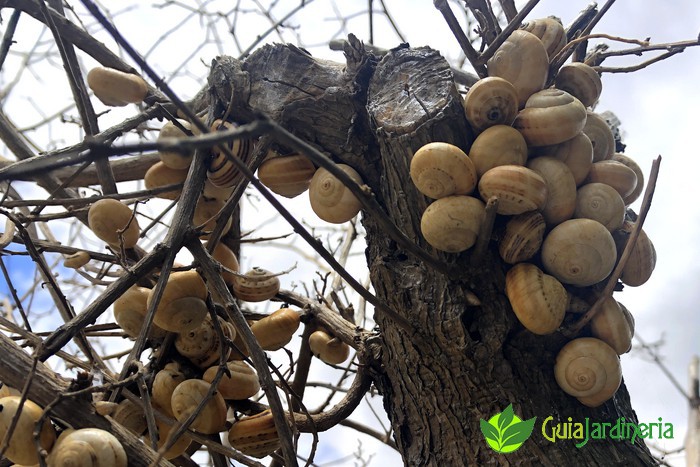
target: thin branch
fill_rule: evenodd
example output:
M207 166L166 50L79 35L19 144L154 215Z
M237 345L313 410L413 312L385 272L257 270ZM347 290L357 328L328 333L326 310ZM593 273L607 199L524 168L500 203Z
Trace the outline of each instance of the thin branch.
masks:
M520 27L522 21L539 2L539 0L530 0L510 22L504 30L500 33L483 53L478 56L478 63L483 66L493 55L507 38L508 38L513 31Z
M486 68L480 60L479 54L473 47L469 39L466 35L446 0L434 0L433 2L435 7L440 11L457 41L479 77L482 78L488 76Z

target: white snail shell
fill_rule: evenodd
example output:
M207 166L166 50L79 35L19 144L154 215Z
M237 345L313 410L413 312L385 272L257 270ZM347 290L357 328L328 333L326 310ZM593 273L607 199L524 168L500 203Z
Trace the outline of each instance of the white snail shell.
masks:
M579 218L587 218L595 220L601 223L611 232L620 229L624 223L625 213L625 205L620 195L615 189L604 183L589 183L579 188L576 200L576 208L574 213L574 217Z
M115 199L106 198L97 201L93 203L88 212L88 223L91 229L96 236L110 245L115 248L119 248L123 241L124 248L133 248L136 244L139 238L140 232L138 221L133 212L128 206Z
M539 251L543 241L546 225L544 218L540 212L536 211L531 211L513 217L508 221L503 237L499 243L499 253L503 260L509 264L513 264L530 259Z
M25 400L22 410L7 449L4 454L10 461L20 464L37 464L39 460L34 440L33 433L37 422L41 417L43 409L31 400ZM19 408L20 396L8 396L0 399L0 437L4 438L16 413ZM56 438L56 433L50 421L46 420L43 424L40 436L40 443L43 449L50 450Z
M271 299L279 292L280 286L279 278L271 272L259 267L254 267L243 276L236 276L233 285L235 296L241 300L251 302L259 302Z
M343 223L350 220L358 214L361 208L361 204L352 192L338 179L325 169L321 167L317 169L311 181L309 189L309 198L312 209L318 217L327 222L332 223ZM337 164L337 167L344 171L351 179L361 185L363 184L362 179L358 172L351 167L345 164Z
M542 18L529 21L523 25L523 29L534 34L541 40L546 49L550 60L567 44L567 38L565 30L561 22L553 18L549 17L547 18Z
M150 167L144 176L144 182L146 189L151 190L171 185L184 183L187 176L188 170L173 169L167 166L162 161L156 163ZM158 193L154 196L163 199L175 200L180 194L183 188L176 188L172 190Z
M146 418L142 408L130 400L124 398L118 405L112 414L112 417L115 421L131 431L136 435L139 435L145 431L147 426Z
M613 161L621 163L634 171L637 182L633 191L628 195L623 198L624 203L626 206L631 204L638 199L644 189L644 175L639 165L631 158L625 154L615 153L612 158Z
M547 200L547 186L542 177L534 171L525 167L513 165L505 165L495 167L487 171L481 178L478 185L478 189L482 199L487 199L496 195L499 199L497 214L508 215L520 214L524 212L543 209Z
M227 367L231 374L230 378L224 374L219 383L217 389L225 400L243 400L255 396L261 388L255 370L246 363L241 361L232 361L227 363ZM212 366L204 372L202 379L210 383L212 382L218 370L218 366Z
M593 106L598 100L602 91L602 83L599 75L593 68L586 64L581 62L574 62L561 67L555 79L555 86L571 94L581 101L584 106L589 107Z
M593 156L593 148L590 140L584 133L580 133L571 139L553 146L544 146L535 148L537 155L544 155L553 157L565 163L570 170L573 176L577 186L581 185L585 180L591 168Z
M451 144L442 142L433 142L425 145L416 151L411 160L410 169L410 176L419 191L430 198L437 199L452 195L468 195L474 190L477 180L476 170L472 161L461 149Z
M288 198L293 198L305 192L309 187L312 178L316 170L315 166L306 156L299 154L273 157L265 160L258 169L258 177L263 184L275 193Z
M479 229L485 214L485 205L481 200L468 196L449 196L437 200L428 206L421 217L421 231L424 238L430 245L439 250L451 253L456 253L467 250L475 244Z
M554 88L550 88L535 93L528 99L524 109L519 112L512 126L521 132L529 146L542 146L559 144L574 137L584 129L587 116L585 108L578 99L563 91Z
M220 263L221 265L234 272L239 272L239 262L234 252L227 246L221 242L218 242L212 253L212 257ZM222 269L221 275L227 285L233 286L235 279L235 275L228 271Z
M174 361L165 365L163 369L156 373L152 387L152 401L165 413L174 418L174 416L171 405L171 399L174 389L182 382L186 380L186 377L182 371L179 364Z
M494 167L505 165L525 165L528 154L528 149L524 138L521 133L512 127L504 125L496 125L488 128L478 135L471 147L469 153L469 157L474 164L478 177L480 177L489 170Z
M64 433L59 437L47 460L52 467L127 467L127 455L119 440L107 431L95 428L84 428Z
M185 332L198 327L209 313L205 301L208 293L204 281L195 270L171 272L154 316L154 323L163 329L173 332ZM149 307L154 297L154 287L149 295L147 304Z
M506 294L518 319L527 329L536 334L543 335L552 333L558 329L564 318L568 301L568 295L562 284L553 277L543 273L537 266L527 263L519 263L509 270L506 276Z
M594 153L593 162L597 162L610 159L614 153L616 146L614 136L610 127L602 116L588 110L587 115L586 123L582 131L590 140L592 144Z
M652 242L644 230L642 228L639 235L621 275L621 281L628 286L636 287L642 285L648 281L655 268L656 260L656 252ZM631 225L626 223L625 230L631 229Z
M598 182L607 184L614 188L620 195L623 199L632 193L637 185L637 178L634 170L619 162L611 160L605 160L593 163L586 180L588 183L593 182Z
M557 225L573 216L576 205L577 192L575 181L573 175L566 164L554 158L545 156L533 159L528 162L527 167L535 171L542 177L546 184L547 188L547 200L542 210L542 214L548 225Z
M479 80L470 88L465 97L464 107L467 120L475 132L480 132L495 125L511 125L518 111L518 96L516 90L510 82L502 78L491 76Z
M147 303L151 290L146 288L134 285L116 299L113 305L114 316L117 323L128 336L135 339L138 338L140 331L144 325L147 308ZM165 337L165 331L153 323L151 328L150 337L157 338L161 338Z
M596 314L590 322L592 335L608 344L620 355L627 352L631 349L634 332L634 319L627 309L611 297L607 297L603 303L601 308Z
M216 225L219 214L225 205L225 201L217 199L212 199L200 196L195 208L192 221L193 225L201 228L203 232L209 232L213 231ZM230 228L232 222L231 218L227 218L222 234L226 234ZM202 238L206 239L210 238L208 233L202 236Z
M179 384L173 392L171 399L171 404L174 415L177 420L181 422L185 421L194 411L197 406L205 397L210 387L208 382L198 379L188 379ZM227 408L224 400L220 393L215 392L211 398L206 402L203 408L196 417L190 426L193 430L207 434L211 434L223 431L225 425Z

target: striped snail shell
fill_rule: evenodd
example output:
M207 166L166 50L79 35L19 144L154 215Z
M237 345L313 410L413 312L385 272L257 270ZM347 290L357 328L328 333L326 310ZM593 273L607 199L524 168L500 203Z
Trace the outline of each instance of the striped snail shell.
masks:
M243 453L258 458L262 458L276 451L280 446L280 440L274 422L271 411L269 409L252 416L242 418L233 424L228 433L228 439L231 446Z
M539 251L543 241L546 225L544 218L540 212L536 211L531 211L513 217L508 221L503 237L499 243L499 252L503 260L509 264L513 264L530 259Z
M211 183L219 187L233 187L241 176L235 164L229 160L225 153L217 146L212 149L212 158L209 163L207 175ZM241 138L228 143L228 147L233 155L243 161L247 161L255 145L255 141L248 138ZM238 127L234 122L223 122L220 120L215 120L211 127L212 131L226 130Z
M179 384L173 392L171 399L171 405L175 417L179 422L184 422L206 396L211 384L200 379L188 379ZM224 400L220 393L214 392L212 396L205 404L190 426L195 431L206 434L213 434L224 430L226 420L226 416L227 408Z
M192 363L201 368L205 368L211 365L220 358L221 342L211 320L208 316L200 325L199 327L179 334L175 341L175 347L180 354L188 358ZM225 336L232 341L235 337L235 331L233 327L228 325L223 319L219 318L220 325Z
M544 46L548 54L550 60L567 44L567 38L565 30L561 22L552 17L542 18L529 21L523 25L523 29L532 33L540 39Z
M176 362L170 362L164 366L164 368L157 372L154 378L152 388L152 401L165 413L174 418L174 416L171 405L171 398L175 387L187 379L185 375L181 370L180 365Z
M227 363L227 367L230 373L230 377L224 374L219 383L217 389L225 400L243 400L255 396L261 388L255 370L246 363L241 361L232 361ZM212 382L218 370L219 366L212 366L204 372L202 379L210 383Z
M481 177L478 186L482 199L487 199L496 195L499 199L497 214L508 215L520 214L527 211L540 210L545 206L547 199L547 187L543 178L534 171L525 167L513 165L505 165L491 168Z
M76 430L70 430L60 435L46 462L53 467L127 467L127 455L119 440L113 435L105 430L94 428L85 428Z
M254 267L244 275L240 276L236 276L233 286L235 296L241 300L251 302L258 302L268 300L275 296L280 288L280 282L278 276L262 268Z
M519 263L510 269L506 276L506 294L519 321L530 331L539 335L551 334L558 329L564 318L568 302L568 295L563 285L553 277L544 273L535 265L528 263Z
M34 429L43 412L42 408L30 400L25 400L11 439L7 448L3 453L5 457L15 463L28 465L37 464L39 460L33 434ZM12 421L19 408L20 396L8 396L0 399L0 437L4 439ZM42 448L49 451L54 443L56 434L52 424L48 420L43 423L41 432L39 437Z
M315 173L311 181L309 189L309 198L312 209L318 217L327 222L332 223L343 223L348 221L357 215L361 208L361 204L352 192L338 179L325 169L320 167ZM359 173L351 167L345 164L337 164L337 167L344 171L352 179L362 186L363 182Z
M437 199L452 195L467 195L473 191L477 182L476 170L472 161L460 148L451 144L442 142L432 142L423 146L415 152L410 164L410 176L419 191L430 198Z
M312 178L316 170L315 166L306 156L299 154L284 156L276 156L265 160L258 169L258 176L261 182L272 191L277 194L289 198L293 198L305 192L309 187Z
M516 90L510 82L502 78L491 76L479 80L470 88L465 97L464 107L467 120L475 132L480 132L495 125L511 125L518 111L518 96Z

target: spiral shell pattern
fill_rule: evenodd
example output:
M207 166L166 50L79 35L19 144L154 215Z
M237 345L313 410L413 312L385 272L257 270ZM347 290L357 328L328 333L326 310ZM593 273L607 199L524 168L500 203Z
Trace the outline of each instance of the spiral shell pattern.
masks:
M424 238L430 245L439 250L451 253L457 253L471 248L475 242L485 214L485 206L483 202L475 198L467 196L449 196L435 201L425 210L421 219L421 231Z
M237 276L234 281L233 288L236 297L242 300L250 302L259 302L268 300L276 295L280 288L280 283L279 278L269 271L259 267L255 267L242 276Z
M560 89L569 93L581 101L584 106L589 107L593 106L598 100L602 91L602 83L599 75L593 68L586 64L581 62L574 62L561 67L555 80L555 86Z
M212 158L209 163L207 175L211 183L218 187L233 187L241 175L236 166L220 148L214 147L212 151ZM234 156L242 161L246 162L253 150L255 143L254 139L245 138L241 138L228 143L228 148ZM212 131L226 130L238 127L235 123L216 120L212 126Z
M413 182L421 193L433 199L437 199L452 195L467 195L473 191L477 182L476 170L472 161L462 150L451 144L440 142L434 142L423 146L416 152L411 160L410 169L410 175Z
M348 221L357 215L361 208L361 204L352 192L338 179L325 169L321 167L315 173L311 181L309 189L309 198L312 209L318 217L327 222L332 223L343 223ZM361 185L363 182L360 174L351 167L345 164L337 164L337 167L344 171L348 176L356 182Z
M233 447L245 454L258 458L264 457L279 449L280 445L279 437L274 422L271 411L268 409L258 414L248 417L243 418L234 423L230 429L228 435L228 440Z
M171 399L172 410L176 419L181 422L186 420L208 393L210 386L208 382L198 379L188 379L179 384L173 392ZM223 430L225 426L227 408L224 400L220 393L215 392L212 396L205 404L190 426L192 429L201 433L210 434L216 433Z
M495 125L511 125L518 111L518 95L512 84L506 80L495 76L480 79L470 88L465 97L464 106L466 118L475 132L480 132Z
M620 229L624 223L625 213L625 205L620 195L615 189L604 183L589 183L579 188L576 200L576 208L574 212L574 217L592 219L601 223L611 232Z
M123 447L117 438L107 431L95 428L85 428L62 433L46 462L53 467L127 467L127 456Z
M540 175L528 168L514 165L503 165L488 170L480 179L478 187L482 199L487 199L496 195L499 199L497 214L508 215L521 214L528 211L541 210L545 206L547 198L547 185Z

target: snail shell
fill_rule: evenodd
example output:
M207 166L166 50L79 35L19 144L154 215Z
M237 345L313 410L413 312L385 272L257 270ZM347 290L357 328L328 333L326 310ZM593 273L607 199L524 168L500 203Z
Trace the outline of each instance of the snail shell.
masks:
M180 354L188 358L192 363L201 368L205 368L217 361L220 357L221 342L217 334L211 319L207 317L198 328L184 332L179 334L175 341L175 347ZM219 320L223 333L228 339L232 340L236 337L235 329L219 317Z
M499 200L497 213L504 215L520 214L524 212L543 209L547 200L547 186L542 177L534 171L525 167L513 165L503 165L488 170L481 178L478 185L480 195L484 199L488 199L492 196L497 196Z
M551 88L536 92L528 99L524 109L519 112L512 126L522 133L529 146L542 146L559 144L574 137L583 130L586 124L586 109L580 101L571 95L559 89Z
M545 87L549 66L549 61L546 49L538 37L531 33L523 30L515 30L511 34L487 62L487 68L489 76L500 77L510 82L514 87L518 96L518 107L522 109L529 96Z
M513 264L528 260L534 256L539 250L543 241L546 224L543 215L536 211L531 211L513 217L508 221L503 238L499 241L499 252L502 258L506 263Z
M271 299L279 292L280 286L279 278L271 272L259 267L254 267L243 276L236 276L233 285L235 296L241 300L249 302L259 302Z
M467 195L473 191L477 182L476 170L472 161L462 150L452 144L441 142L433 142L423 146L415 152L410 164L410 176L417 189L423 194L433 199L437 199L452 195Z
M467 120L475 132L480 132L495 125L511 125L518 111L518 96L516 90L510 82L502 78L491 76L479 80L470 88L465 97L464 107Z
M623 154L615 153L612 158L613 161L621 163L634 171L637 181L635 188L631 193L623 198L624 204L627 206L631 204L639 198L644 188L644 175L639 165L631 158Z
M182 333L198 327L209 313L205 302L207 291L205 283L195 270L171 272L154 316L154 323L163 329L173 332ZM147 305L149 307L154 297L154 287L149 295Z
M268 316L260 320L253 323L250 327L261 347L266 350L273 351L280 349L290 342L300 323L300 314L290 308L280 308Z
M139 435L145 431L147 427L146 417L141 407L130 400L124 398L117 406L112 414L112 418L117 422L132 432L136 435Z
M572 340L563 347L557 356L554 370L557 383L568 394L578 398L585 406L596 407L613 397L621 382L622 375L619 358L614 349L604 342L596 338L588 337L583 337Z
M430 245L439 250L451 253L457 253L471 248L475 243L485 212L485 207L483 202L475 198L467 196L450 196L437 200L428 206L421 217L421 231L424 238Z
M75 253L66 257L63 264L67 268L78 269L86 265L91 259L89 253L85 251L79 251Z
M584 106L589 107L593 106L598 100L602 91L602 83L599 74L590 66L581 62L574 62L561 67L556 77L555 82L555 87L569 93L581 101Z
M210 232L214 230L220 212L224 207L226 203L224 201L216 199L210 199L203 196L200 196L194 211L192 223L196 226L201 228L205 232ZM229 217L222 233L225 234L230 228L232 220ZM206 239L210 237L208 234L201 236Z
M193 149L185 152L173 151L158 151L161 162L171 169L182 170L188 169L193 158L194 154ZM185 138L190 136L177 126L172 121L167 121L159 131L158 141L167 138ZM191 126L189 121L177 119L178 123L184 128L191 131Z
M88 72L87 79L88 86L92 89L96 97L107 106L124 106L130 103L138 103L143 101L146 97L148 93L148 87L144 79L135 74L125 73L112 68L98 67L92 69Z
M604 183L614 188L620 195L623 199L634 191L637 184L637 177L633 170L621 163L610 160L606 160L593 163L586 179L588 183L593 182L597 182Z
M618 355L628 352L631 348L634 331L634 319L628 310L611 297L607 297L603 303L601 308L596 314L590 322L592 335L610 345Z
M322 330L318 330L309 335L309 345L311 353L326 363L338 365L342 363L348 358L350 351L349 346L336 337L330 335Z
M628 286L636 287L642 285L648 281L655 267L656 261L656 252L653 244L648 236L642 228L639 235L620 277L621 281ZM626 224L625 228L630 229L632 224Z
M136 286L132 286L125 292L115 300L113 307L114 316L117 323L128 336L135 339L138 338L141 329L144 325L147 308L147 303L151 290L147 288ZM151 338L161 338L165 337L165 331L153 323L150 334Z
M616 148L614 136L610 127L604 119L596 113L588 111L587 116L586 123L582 131L590 140L592 144L594 153L593 162L597 162L610 159L614 153Z
M214 185L207 179L204 184L202 195L207 198L220 200L223 201L227 201L233 192L235 187L218 187Z
M525 165L527 158L527 145L524 138L521 133L512 127L504 125L495 125L485 130L477 136L470 149L469 156L475 166L478 177L481 177L485 173L492 168L503 165Z
M173 169L167 166L162 162L158 162L149 168L144 176L144 183L146 188L151 190L165 186L184 183L187 176L188 170L179 170ZM182 190L180 187L173 190L159 193L155 196L159 198L173 200L179 196Z
M225 153L216 145L212 150L212 159L210 160L207 174L209 181L217 187L233 187L241 177L241 175L235 164L229 160ZM229 143L228 147L233 155L243 161L247 161L255 145L255 140L247 138L237 139ZM229 122L223 122L220 120L215 120L211 127L211 131L227 130L238 127L235 123Z
M107 431L95 428L84 428L63 433L58 439L47 460L48 465L55 467L127 467L127 456L123 447L117 438Z
M174 389L182 382L186 380L186 377L180 368L180 365L176 362L172 362L165 365L163 369L156 373L152 387L152 401L165 413L174 418L174 416L171 405L171 399Z
M304 155L296 154L291 156L273 157L268 159L263 162L258 169L258 176L261 182L272 191L277 194L289 198L293 198L305 192L309 187L312 178L316 170L314 164Z
M543 243L542 250L542 260L545 270L563 283L578 286L589 286L601 281L611 273L616 261L616 246L611 234L601 223L589 219L571 219L558 225L548 234Z
M192 414L200 402L205 398L210 387L209 383L199 379L188 379L179 384L173 392L171 399L171 404L174 415L178 421L183 422ZM216 392L211 396L189 427L195 431L206 434L213 434L224 430L226 421L226 414L227 410L225 402L220 393Z
M30 400L25 400L18 420L7 448L3 454L6 458L17 464L37 464L39 460L33 435L36 424L42 414L42 408ZM0 399L0 438L4 439L14 416L19 408L20 396L8 396ZM40 436L40 444L44 450L50 450L56 438L56 433L51 423L47 420L43 424Z
M327 222L337 224L346 222L356 216L359 212L361 208L361 203L343 183L325 169L321 167L315 173L311 181L309 189L309 198L312 209L318 217ZM362 179L358 172L351 167L345 164L337 164L337 167L344 171L349 177L362 186L363 183Z
M529 21L523 25L523 29L533 34L539 38L543 44L547 52L550 59L554 57L567 43L567 38L565 30L561 22L554 18L549 17L547 18L542 18Z
M577 190L574 178L566 164L554 158L545 156L533 159L527 163L527 167L535 171L542 177L546 184L548 193L546 203L542 210L542 214L548 225L557 225L573 216L576 205Z
M133 212L128 206L115 199L106 198L96 201L90 208L88 214L88 223L90 228L96 236L110 245L115 248L119 248L122 241L125 248L133 248L136 244L139 238L140 232L138 221Z
M590 170L592 164L593 154L593 148L590 140L584 133L580 133L571 139L559 144L551 146L536 147L537 155L544 155L553 157L565 163L569 168L573 176L577 186L581 185L585 180Z
M552 333L558 329L564 318L568 302L568 295L562 284L553 277L543 273L537 266L527 263L519 263L509 270L506 276L506 292L512 308L518 319L525 328L538 335L544 335Z
M211 256L223 266L228 269L235 272L239 272L239 263L237 257L230 248L219 241L214 249ZM222 269L221 275L227 285L233 286L236 276L230 272Z
M234 361L226 363L231 376L224 375L219 382L217 389L225 400L243 400L255 396L260 389L260 386L257 375L254 369L244 362L240 361ZM218 370L218 366L212 366L204 372L202 379L210 383L212 382Z
M191 438L184 432L169 449L163 453L163 457L168 460L171 460L185 453L191 444ZM157 448L160 450L166 443L173 427L157 419L156 420L156 425L158 432ZM145 444L150 445L150 435L146 435L142 438Z
M21 392L18 390L9 386L6 384L2 383L2 386L0 386L0 398L3 398L9 396L21 396Z
M620 229L624 223L625 215L625 206L621 197L617 191L609 185L602 183L589 183L579 188L576 200L576 208L574 213L574 217L592 219L601 223L611 232Z
M257 458L261 458L273 453L280 447L279 437L274 422L271 411L268 409L258 414L240 419L233 424L228 433L228 439L231 446L243 453Z

